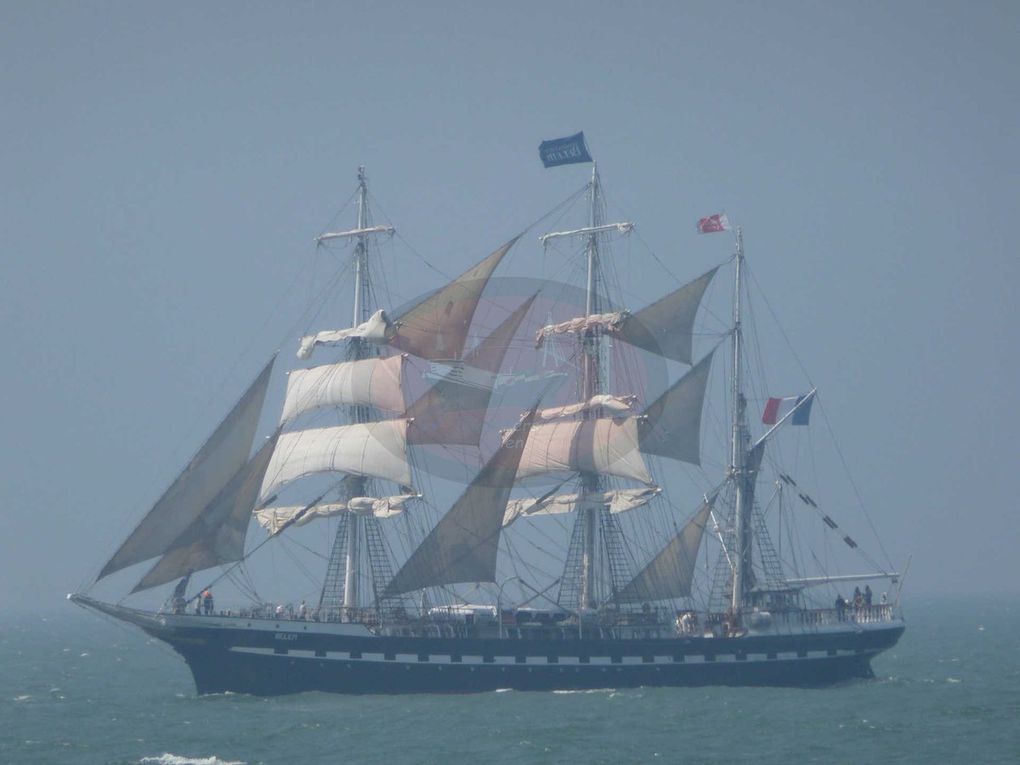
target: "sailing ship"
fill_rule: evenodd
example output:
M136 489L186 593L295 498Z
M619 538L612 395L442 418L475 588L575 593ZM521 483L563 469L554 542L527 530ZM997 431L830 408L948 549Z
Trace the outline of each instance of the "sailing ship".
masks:
M266 695L318 690L345 693L459 692L721 684L815 686L872 676L871 659L896 643L905 626L896 598L818 601L854 581L898 578L891 566L873 566L866 574L801 573L771 540L784 506L800 502L798 523L806 512L849 549L859 546L767 451L789 424L806 420L817 393L772 403L764 433L754 438L746 390L745 259L742 234L719 215L703 221L702 229L734 232L732 320L712 350L694 357L698 311L718 266L632 313L611 295L608 248L635 225L606 221L600 176L593 161L582 227L542 234L543 248L569 245L580 259L582 301L564 301L544 284L509 307L485 297L494 273L523 237L517 236L448 283L393 315L375 301L374 252L395 229L372 223L366 174L358 169L356 226L320 235L319 245L349 245L353 278L351 326L310 332L298 340L298 367L288 373L282 408L273 404L274 357L86 589L68 596L75 603L132 624L171 646L190 667L198 693L237 692ZM270 603L259 595L250 573L263 548L317 528L331 544L317 599ZM724 429L728 443L718 476L692 466L702 485L677 467L700 465L704 407L714 357L728 355ZM444 513L423 490L432 454L474 475ZM163 605L145 608L102 599L91 593L99 581L153 561L130 593L157 592ZM547 165L591 161L581 135L542 149ZM503 371L509 348L535 347L534 369L522 369L518 352L512 374ZM655 392L653 374L634 373L637 357L653 359L668 376ZM484 301L490 318L484 333L471 329ZM772 498L763 503L756 490L771 470ZM228 583L248 600L222 607ZM267 417L272 431L256 449L255 437ZM524 378L527 402L512 388ZM554 345L558 362L543 368Z

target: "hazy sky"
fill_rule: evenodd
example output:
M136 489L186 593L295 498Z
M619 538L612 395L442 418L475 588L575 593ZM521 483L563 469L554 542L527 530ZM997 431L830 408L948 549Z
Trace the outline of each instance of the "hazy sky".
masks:
M585 130L602 172L611 206L637 221L641 236L676 274L690 279L727 256L727 242L693 235L694 219L722 209L743 226L754 273L821 394L859 488L895 562L914 555L907 591L1020 590L1020 525L1012 478L1018 462L1017 255L1010 226L1020 207L1020 7L1015 2L695 3L70 3L0 2L0 339L5 361L0 400L0 605L54 607L112 552L278 344L314 287L307 275L326 266L311 244L352 191L356 166L366 165L383 212L420 255L447 273L458 272L542 215L584 182L584 170L543 170L535 155L538 141ZM397 266L402 298L439 282L419 257L409 257ZM796 367L773 377L783 393L798 392L805 376ZM652 281L646 299L671 285Z

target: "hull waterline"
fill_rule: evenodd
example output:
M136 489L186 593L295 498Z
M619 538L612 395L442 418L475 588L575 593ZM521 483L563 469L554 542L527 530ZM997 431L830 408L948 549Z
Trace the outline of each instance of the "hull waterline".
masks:
M683 637L647 639L537 639L381 636L359 625L147 614L78 597L79 603L131 622L174 648L189 665L199 694L230 692L267 696L313 691L354 694L463 693L509 689L537 691L654 686L766 686L821 687L872 676L871 658L896 644L905 627L900 623L797 634L748 635L725 638Z

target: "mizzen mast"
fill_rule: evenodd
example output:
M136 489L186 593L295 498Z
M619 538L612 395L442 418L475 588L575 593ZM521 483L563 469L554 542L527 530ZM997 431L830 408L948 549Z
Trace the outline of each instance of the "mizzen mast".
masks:
M730 609L733 614L739 617L746 592L752 584L751 557L751 517L753 493L747 483L755 478L748 475L747 452L749 434L746 418L746 399L743 392L741 303L742 277L744 258L742 232L739 226L736 230L733 324L731 336L733 370L732 387L732 410L730 472L735 491L735 520L733 578Z

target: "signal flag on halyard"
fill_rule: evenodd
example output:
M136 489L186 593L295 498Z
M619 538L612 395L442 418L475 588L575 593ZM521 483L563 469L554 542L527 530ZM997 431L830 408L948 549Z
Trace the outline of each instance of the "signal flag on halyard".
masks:
M585 144L583 131L572 136L544 141L539 145L540 158L546 168L567 164L592 162L593 160Z
M716 214L699 219L697 226L698 234L712 233L726 231L730 229L730 224L726 214Z
M769 398L762 417L762 423L773 426L811 394L799 396L780 398ZM791 425L808 425L810 412L814 397L812 397L796 411L790 421Z

